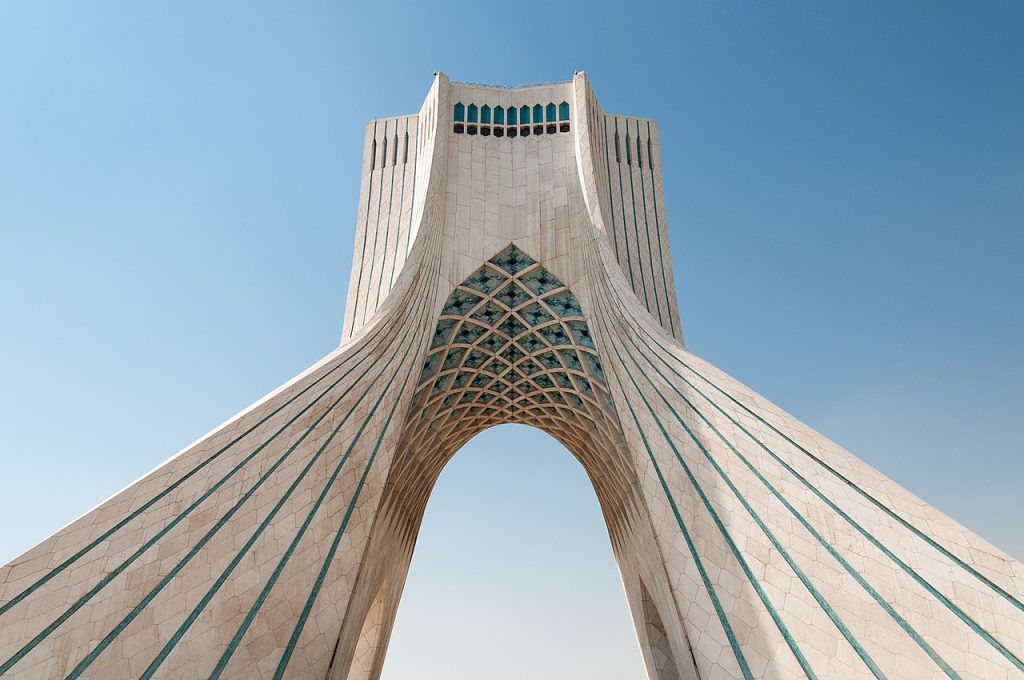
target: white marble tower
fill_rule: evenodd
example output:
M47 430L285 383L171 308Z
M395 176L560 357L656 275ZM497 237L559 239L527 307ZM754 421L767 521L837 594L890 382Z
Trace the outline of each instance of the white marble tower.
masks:
M455 83L438 74L419 113L367 124L354 258L341 346L317 364L0 570L0 676L23 678L378 678L426 502L445 463L475 434L497 423L526 423L550 433L581 461L598 495L650 678L1024 678L1024 567L690 351L683 344L668 246L658 125L652 120L606 114L582 72L567 82L512 88Z

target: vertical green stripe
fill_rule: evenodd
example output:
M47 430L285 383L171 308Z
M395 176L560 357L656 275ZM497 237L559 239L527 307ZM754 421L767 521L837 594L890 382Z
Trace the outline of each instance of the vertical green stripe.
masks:
M79 663L68 678L77 678L141 612L205 545L217 532L291 454L360 382L381 361L379 356L328 408L274 464L190 551L90 653ZM367 388L330 434L325 442L310 459L269 514L258 527L232 561L160 652L143 674L143 678L150 678L226 580L293 493L368 392L380 377L378 373ZM393 360L396 355L392 354L390 359L385 363L385 369Z
M355 291L355 298L349 331L350 337L356 327L359 302L359 291L361 288L369 228L369 217L370 207L373 190L373 180L375 170L375 151L371 142L371 152L374 156L371 160L369 175L366 214L364 222L362 253L358 263L359 269L357 279L357 285ZM376 141L376 132L377 122L374 121L372 136L372 140ZM378 218L379 216L379 205L378 207ZM381 171L383 177L383 168Z
M319 496L283 555L276 566L272 574L220 658L209 680L214 680L222 675L227 665L283 571L334 483L371 420L384 397L388 395L390 388L399 372L395 371L382 391L331 475ZM402 356L403 363L411 346L410 342Z
M618 257L618 234L615 230L615 204L611 197L611 153L608 149L608 119L603 117L604 123L604 168L608 174L608 212L611 216L611 241L615 246L615 260L621 268L623 264L622 258Z
M654 261L651 243L651 239L646 198L646 193L642 161L639 127L639 121L637 121L638 165L638 172L641 182L641 191L643 203L643 213L645 220L645 231L647 243L648 255L648 264L655 300L655 308L659 322L664 327L664 323L657 286L654 279ZM648 166L652 162L648 157ZM635 196L634 198L634 216L635 214ZM631 189L632 187L632 176L631 178ZM666 296L668 295L666 286Z
M385 121L384 132L384 144L381 171L381 186L378 192L378 203L375 222L373 246L370 256L370 266L367 278L368 285L372 287L372 281L375 264L378 240L379 238L379 223L381 215L384 173L387 163L388 121ZM366 306L369 306L370 291L367 288L366 295ZM393 192L394 166L392 166L391 183L391 191ZM390 204L391 198L389 195L389 203L388 226L390 221ZM358 305L359 299L359 291L357 290L356 304ZM368 311L364 309L363 316L365 321ZM356 313L354 309L353 316L353 321L355 321ZM360 283L361 281L361 272L360 270ZM386 239L385 241L385 251L386 249Z
M648 440L629 399L626 395L614 366L611 371L623 400L629 409L650 461L659 479L660 484L677 522L678 526L701 578L705 591L708 595L745 680L753 680L752 673L716 592L670 490L668 484L650 447ZM595 270L592 260L587 268Z
M802 446L761 416L740 402L727 392L681 359L676 360L687 369L692 372L705 382L797 449L806 456L833 475L895 521L947 558L976 578L1005 599L1017 609L1024 611L1023 603L935 540L926 534L826 462Z
M316 502L262 590L226 649L220 658L209 680L214 680L220 677L237 648L284 569L291 556L341 470L368 424L375 414L377 409L398 373L396 370L362 424ZM437 262L433 262L431 268L433 281L436 282L440 272ZM433 259L437 259L438 248L435 246L432 253ZM414 343L410 343L406 348L407 353ZM433 286L428 286L426 290L433 290Z
M604 149L606 169L608 182L607 187L607 192L609 207L609 212L612 222L611 232L615 249L616 261L621 268L621 259L619 256L617 234L615 222L614 207L611 193L612 189L610 174L610 151L608 143L607 126L607 118L602 114L601 119L604 135Z
M655 412L632 376L625 372L659 428L705 508L729 547L731 552L773 620L797 661L808 678L817 678L795 640L758 580L754 575L713 506L687 464L680 454ZM624 401L632 412L633 408L621 385L621 381L618 376L618 367L613 364L612 371L615 375ZM602 319L600 323L604 333L610 334ZM633 412L638 429L639 421ZM618 361L624 366L621 355ZM875 677L882 677L877 672Z
M350 356L325 373L233 439L223 447L211 455L138 508L127 515L98 537L90 542L45 575L26 588L0 607L0 617L43 586L97 546L154 505L231 448L301 396L334 373L344 367L347 362L355 357L385 329L381 327L360 347ZM327 393L330 387L314 399L314 403ZM277 436L276 432L271 439Z
M685 361L676 357L669 352L670 356L684 367L762 424L767 427L807 457L833 475L895 521L976 578L1005 599L1017 609L1024 611L1024 604L997 584L992 581L908 521L823 460L805 448L760 415L742 403L721 387ZM645 333L662 350L669 351L657 338ZM714 401L705 396L718 410L722 410ZM753 438L762 446L759 440Z
M389 289L394 285L394 276L398 266L401 236L402 216L402 212L404 208L404 192L406 173L408 162L407 156L403 163L403 167L399 209L398 214L396 227L398 231L396 235L396 240L392 262L392 270L390 278ZM379 307L380 288L383 288L383 269L382 276L381 285L377 292L377 300L375 304ZM408 135L408 119L406 119L406 128L405 135ZM405 154L409 153L406 149Z
M631 287L635 294L636 292L633 269L628 237L628 233L626 230L626 218L624 208L624 193L622 180L621 159L621 152L620 155L620 160L617 164L617 168L619 183L620 206L622 214L623 233L626 249L626 259L627 261ZM615 119L615 132L618 133L617 116Z
M300 437L245 493L161 580L101 641L73 670L67 677L71 680L79 677L85 670L142 611L150 603L232 518L236 513L263 485L317 427L358 383L354 383L340 395L303 433ZM288 491L250 540L236 556L237 563L280 508L311 467L351 414L351 409L330 435L324 445L317 451L297 477ZM360 377L370 371L369 367Z
M665 269L665 250L662 244L659 212L658 210L657 187L654 164L652 154L649 154L649 164L652 180L652 202L655 215L656 225L656 231L658 239L659 260L666 299L666 305L669 316L671 333L678 337L677 330L675 326L675 316L671 301L671 293L675 288L668 285ZM647 125L648 139L651 138L650 122L648 121ZM651 148L653 151L653 143Z
M907 621L865 580L777 490L740 451L735 448L728 440L703 414L657 367L629 335L630 342L637 351L684 403L699 417L757 478L772 494L801 524L871 596L911 637L950 678L960 678L942 657L938 655ZM655 388L657 394L673 414L676 419L716 468L720 469L684 422L667 398ZM644 373L646 379L654 386L653 381ZM632 360L636 363L635 357L630 353ZM629 333L624 326L620 329ZM720 472L725 480L724 473Z
M699 439L685 423L671 404L660 392L632 354L627 352L632 362L647 380L654 392L658 394L708 462L740 502L751 517L801 581L807 590L868 667L877 678L885 677L874 661L823 596L814 586L767 526ZM667 442L683 466L687 468L687 473L702 498L706 498L679 452L669 434L631 374L630 379L647 407ZM756 577L744 565L744 569L755 588L759 588ZM614 351L620 362L625 363L616 344L612 342ZM807 673L806 661L802 659L801 663ZM738 559L745 565L744 561L736 551ZM769 603L765 601L766 606L771 607ZM784 637L788 633L783 629ZM724 524L719 527L724 530Z
M310 593L294 628L274 675L274 680L280 680L283 676L299 638L332 563L341 540L378 452L384 437L388 430L398 405L404 396L404 391L416 365L411 363L403 382L402 392L395 400L360 478L355 491L333 540Z
M673 498L667 482L651 450L645 433L614 369L614 367L612 372L620 393L630 412L656 474L672 510L695 565L701 577L705 590L709 596L743 676L747 680L754 678L740 646L698 552Z
M638 264L640 267L640 276L646 309L647 308L649 312L651 308L647 289L640 249L641 245L639 240L638 221L636 216L635 193L633 177L634 171L632 165L627 165L631 192L631 205L633 218L634 232L636 243L636 248L638 255ZM627 118L625 124L627 132L626 142L627 152L627 158L631 156L634 150L630 148L630 142L628 134L628 128L629 122Z
M362 359L347 372L339 378L313 401L308 404L280 428L276 431L274 435L255 449L223 477L133 553L105 576L60 615L0 666L0 674L4 673L12 667L81 608L99 592L122 573L137 559L154 545L251 461L279 435L289 427L322 397L354 370L362 361Z
M855 529L934 597L944 604L952 613L989 644L1000 654L1020 670L1024 672L1024 663L1008 649L936 588L885 546L795 470L786 464L782 463L790 473L803 483ZM669 351L665 350L671 357L706 381L727 396L730 396ZM735 402L760 421L779 432L762 418L733 398ZM787 437L783 436L813 459L825 464ZM655 337L645 333L648 337L664 349ZM621 296L615 293L621 305ZM850 486L854 485L843 478Z

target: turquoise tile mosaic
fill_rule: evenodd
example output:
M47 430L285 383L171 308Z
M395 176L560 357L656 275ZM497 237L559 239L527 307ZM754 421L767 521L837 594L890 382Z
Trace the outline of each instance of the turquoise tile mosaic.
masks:
M474 412L489 422L531 422L542 427L560 422L602 421L592 396L595 392L590 380L603 383L596 392L607 397L604 375L595 354L585 352L596 346L577 300L555 275L511 243L478 269L450 294L431 340L431 347L440 350L430 355L422 374L424 396L438 411L430 419L439 428L470 416L467 405L488 407ZM591 378L574 381L565 370L586 372Z

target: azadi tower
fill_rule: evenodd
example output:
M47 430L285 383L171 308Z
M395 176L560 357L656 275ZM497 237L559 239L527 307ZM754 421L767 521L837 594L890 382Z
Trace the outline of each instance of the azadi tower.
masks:
M366 128L354 258L341 345L320 362L0 570L0 675L16 678L282 678L371 679L379 676L426 503L445 463L476 433L502 423L530 424L552 435L582 463L599 499L650 678L1024 678L1024 567L686 348L681 331L669 251L658 126L653 120L604 113L583 73L566 82L518 88L460 84L438 74L418 114L371 121Z

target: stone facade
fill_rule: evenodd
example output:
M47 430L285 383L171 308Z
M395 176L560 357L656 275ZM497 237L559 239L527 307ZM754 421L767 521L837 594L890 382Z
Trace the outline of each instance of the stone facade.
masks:
M582 462L599 498L650 678L1005 678L1024 677L1024 567L693 353L683 345L668 247L658 126L654 121L603 113L583 73L568 82L512 89L456 83L438 74L419 113L367 124L355 252L341 346L322 361L0 570L0 675L19 678L240 677L378 678L427 498L445 463L475 434L497 423L527 423L549 432Z

